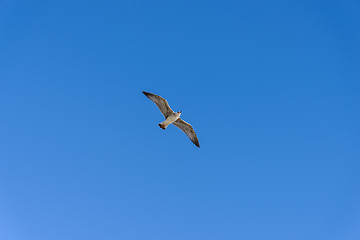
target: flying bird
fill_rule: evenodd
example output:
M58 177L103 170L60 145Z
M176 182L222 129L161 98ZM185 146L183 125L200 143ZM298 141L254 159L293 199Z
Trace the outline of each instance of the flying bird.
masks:
M155 103L160 110L163 115L164 115L165 119L165 120L157 125L164 130L171 124L173 124L182 130L190 139L197 147L200 147L199 142L196 135L194 130L191 125L180 118L182 111L174 112L170 107L167 101L163 98L157 95L147 92L143 91L143 94Z

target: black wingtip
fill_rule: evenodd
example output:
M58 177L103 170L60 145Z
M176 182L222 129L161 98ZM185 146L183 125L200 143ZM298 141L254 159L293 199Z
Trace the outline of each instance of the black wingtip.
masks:
M145 96L149 98L150 95L151 97L151 93L143 91L142 92Z
M145 96L149 98L149 96L153 96L154 94L144 91L141 92L145 95Z

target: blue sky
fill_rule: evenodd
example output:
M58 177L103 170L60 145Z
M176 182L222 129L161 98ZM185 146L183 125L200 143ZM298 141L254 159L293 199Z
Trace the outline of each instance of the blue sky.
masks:
M0 5L0 239L15 240L101 239L162 240L198 239L297 240L355 240L360 239L360 126L360 82L360 4L357 0L330 1L147 1L20 1L4 0ZM198 135L201 148L196 148L179 129L171 125L165 132L156 125L164 119L156 107L140 91L152 92L166 98L174 110L182 111L182 118L192 124Z

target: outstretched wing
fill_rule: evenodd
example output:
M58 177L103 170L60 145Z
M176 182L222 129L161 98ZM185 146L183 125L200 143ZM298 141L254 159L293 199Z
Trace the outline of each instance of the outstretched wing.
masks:
M198 140L195 132L191 125L180 118L178 118L173 124L182 130L190 139L197 147L200 147L199 142Z
M166 118L173 113L173 111L170 107L167 101L163 98L157 95L147 92L143 91L143 94L155 103L160 110L161 112L165 117Z

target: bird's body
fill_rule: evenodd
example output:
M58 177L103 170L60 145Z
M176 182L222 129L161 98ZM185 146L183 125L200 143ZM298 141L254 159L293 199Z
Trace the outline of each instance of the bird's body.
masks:
M174 113L170 115L161 123L159 123L159 126L163 129L165 130L169 125L173 123L180 118L181 112L178 112Z
M184 121L180 118L181 112L182 111L176 112L175 112L171 109L169 105L165 99L157 95L143 91L144 95L146 96L155 103L165 117L164 121L158 124L161 128L165 130L170 124L173 124L182 130L190 139L197 147L200 147L199 142L195 133L195 132L190 124Z

